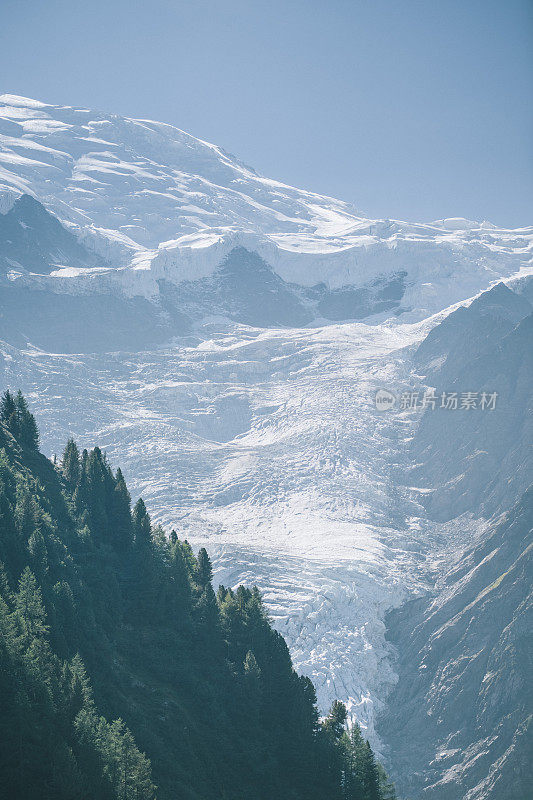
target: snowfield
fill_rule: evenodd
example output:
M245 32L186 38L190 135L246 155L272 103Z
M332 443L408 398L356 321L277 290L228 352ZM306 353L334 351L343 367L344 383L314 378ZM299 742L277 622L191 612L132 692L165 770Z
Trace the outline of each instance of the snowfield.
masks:
M6 212L21 193L33 195L94 250L111 269L111 275L99 275L100 285L133 295L152 296L158 292L157 283L162 277L175 283L210 276L234 247L241 246L259 254L283 280L305 287L323 284L330 289L362 285L380 276L406 271L408 280L403 309L418 320L473 295L497 279L517 272L533 255L533 227L505 231L489 223L453 218L423 224L367 219L349 204L266 179L217 147L164 123L102 114L93 110L51 105L12 95L0 95L0 212ZM76 274L60 271L56 278L63 291L86 291L83 270Z

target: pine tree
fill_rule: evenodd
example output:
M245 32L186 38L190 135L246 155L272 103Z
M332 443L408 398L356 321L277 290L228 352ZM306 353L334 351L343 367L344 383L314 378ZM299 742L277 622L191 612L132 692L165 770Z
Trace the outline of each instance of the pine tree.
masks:
M132 556L132 564L130 590L130 607L133 620L136 617L144 622L154 619L155 612L160 613L159 605L156 600L160 586L157 579L157 563L154 557L154 543L152 537L152 529L150 517L142 498L139 498L133 509L132 518L132 526L134 541Z
M68 653L73 644L77 644L79 637L79 620L73 591L69 582L64 579L55 583L52 590L53 594L53 606L55 614L55 629L53 633L62 635L63 652Z
M20 578L17 592L15 596L15 618L18 624L23 643L26 647L31 640L46 636L48 629L45 610L43 604L41 591L34 576L29 567L26 567Z
M106 482L107 484L106 466L104 462L100 448L96 447L89 454L86 464L87 494L87 508L89 513L90 525L93 536L101 541L107 541L108 536L109 524L107 509Z
M17 439L19 434L17 411L14 398L8 388L4 393L0 402L0 419L8 429L15 439Z
M0 419L20 445L31 450L37 450L39 445L39 435L35 419L28 409L26 401L20 389L14 398L9 390L6 390L0 402Z
M191 546L187 540L185 539L181 544L182 553L185 561L191 582L193 582L196 580L197 572L197 560L195 556Z
M134 507L132 516L134 540L137 549L142 548L142 549L149 548L151 544L151 521L143 500L140 497Z
M64 451L61 463L61 470L69 492L73 493L80 479L80 456L78 447L73 439L69 438Z
M261 684L261 671L254 654L250 649L246 655L243 666L244 670L245 682L248 691L252 697L252 698L257 699L260 692Z
M344 736L343 744L344 793L346 800L366 800L364 776L365 742L361 734L360 726L354 722L349 733Z
M82 659L79 653L76 653L72 659L70 665L72 676L73 686L75 682L80 688L81 705L87 708L93 708L93 694L89 679Z
M116 473L109 517L109 523L111 530L112 541L117 550L124 551L130 547L133 539L133 531L131 511L131 499L122 473L119 467Z
M345 705L342 702L335 700L331 707L330 711L323 724L324 730L333 742L337 743L340 739L344 731L344 728L347 717L347 713Z
M198 553L197 580L200 587L204 588L212 582L213 573L210 559L205 548L201 548Z
M0 561L6 566L10 573L14 577L19 575L25 563L25 555L24 542L18 531L15 515L14 503L16 495L15 478L9 466L5 450L0 450Z
M36 528L37 522L37 504L33 496L27 483L19 480L16 490L16 497L14 513L14 517L16 526L22 541L27 542Z
M178 612L190 609L191 599L191 586L186 563L181 545L177 538L173 541L171 535L170 556L170 572L173 583L171 595L173 602L173 610Z
M377 762L377 769L380 794L381 800L397 800L396 790L393 782L389 778L384 768L380 762Z
M218 628L219 622L219 612L214 591L211 584L207 584L202 590L196 602L194 609L195 618L199 624L199 631L204 637L206 636L210 639L214 635Z
M48 554L45 539L41 532L39 530L35 530L30 536L28 542L28 551L30 555L32 566L35 573L41 581L44 578L48 570Z
M34 415L29 412L25 399L20 390L17 393L15 400L16 413L18 422L19 435L18 437L20 444L32 450L38 450L39 444L39 434Z
M362 753L362 772L365 800L382 800L380 791L378 770L374 754L368 741L366 739Z
M81 456L80 465L79 478L73 496L75 507L79 515L84 515L86 523L89 515L88 511L90 502L89 489L89 484L87 471L88 459L88 453L87 449L84 449Z

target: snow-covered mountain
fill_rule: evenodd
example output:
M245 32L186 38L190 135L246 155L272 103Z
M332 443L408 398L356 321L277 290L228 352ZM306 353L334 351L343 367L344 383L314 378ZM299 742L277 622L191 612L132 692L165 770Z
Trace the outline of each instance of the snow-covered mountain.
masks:
M55 106L5 94L0 97L0 210L6 212L21 193L33 196L79 237L80 241L99 254L104 275L74 265L57 263L48 282L56 291L85 292L86 281L153 298L166 293L160 282L200 282L212 276L236 247L256 253L290 292L302 287L298 299L308 317L338 320L364 317L374 308L365 299L375 286L386 294L386 285L401 278L400 309L421 318L475 294L496 279L514 273L531 258L533 228L511 231L462 219L446 219L423 225L365 218L344 202L293 188L262 177L214 145L195 138L168 124L103 114L86 109ZM26 264L24 268L38 272L39 264ZM189 288L202 293L198 285ZM384 310L378 301L376 312Z
M378 389L421 392L440 369L460 355L478 356L487 340L452 323L425 337L455 310L503 279L520 292L501 313L513 328L530 308L521 278L532 271L533 228L510 230L456 218L421 224L366 219L345 203L265 179L218 148L170 126L4 95L0 99L0 369L3 384L24 389L38 417L45 451L58 452L71 434L84 446L101 445L161 523L174 527L196 546L206 545L214 560L215 578L227 585L258 583L299 668L314 679L322 709L336 697L345 700L379 750L374 724L396 680L396 655L385 634L385 613L410 598L426 595L444 569L486 526L472 481L466 480L472 502L461 505L453 493L458 481L450 463L456 444L468 472L467 442L481 449L484 426L477 440L461 415L461 442L438 424L447 455L441 470L427 444L433 422L410 408L382 414L373 402ZM431 514L443 470L458 512ZM518 444L510 450L508 473L524 462ZM409 481L416 456L416 485ZM498 462L501 448L489 456Z

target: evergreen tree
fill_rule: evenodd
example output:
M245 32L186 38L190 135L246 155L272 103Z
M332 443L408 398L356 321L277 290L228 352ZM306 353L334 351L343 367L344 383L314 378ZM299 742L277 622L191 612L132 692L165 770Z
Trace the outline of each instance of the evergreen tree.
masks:
M42 595L35 578L29 567L25 567L19 582L18 591L15 596L14 611L14 616L18 625L23 644L27 646L32 640L43 637L47 634L46 615L43 604Z
M261 688L261 670L253 653L250 649L246 655L244 662L244 672L246 687L252 697L257 699Z
M16 412L16 408L13 396L8 388L3 394L0 403L0 419L4 424L8 425L10 420L15 413Z
M18 430L19 433L18 438L21 445L32 450L37 450L39 445L39 434L35 419L28 409L25 399L20 390L16 394L15 402Z
M80 464L79 478L74 493L74 504L79 515L84 515L84 517L88 517L88 509L90 502L89 484L87 468L88 460L88 452L85 448L82 453Z
M85 472L87 484L86 489L86 501L89 517L91 530L94 536L101 541L108 541L109 525L108 512L108 497L110 493L109 476L100 448L96 447L89 453L85 467Z
M15 509L16 485L14 476L8 462L6 450L0 450L0 561L4 566L3 571L7 568L13 577L18 576L23 568L25 561L24 543L19 533L15 516Z
M355 723L352 726L350 732L345 734L342 741L343 755L343 777L344 795L347 800L367 800L365 789L364 760L365 754L365 742L361 734L359 725Z
M37 450L39 445L39 435L35 419L28 409L26 401L20 389L14 397L10 391L6 389L0 402L0 420L7 428L20 445L31 450Z
M200 587L204 588L209 584L211 584L213 575L211 562L209 557L205 548L201 548L198 554L197 581Z
M362 752L362 771L365 800L382 800L380 789L378 767L371 747L367 739Z
M8 389L4 393L0 402L0 420L8 429L15 439L17 439L19 434L18 419L14 397Z
M80 477L80 457L79 450L74 440L71 437L67 442L63 455L61 463L61 470L68 489L72 494L77 487Z
M143 500L140 497L134 507L132 518L134 539L136 547L139 549L149 548L151 544L151 521Z
M133 509L132 518L132 526L134 541L134 546L132 566L132 579L130 587L131 598L130 607L132 615L145 622L151 619L156 612L156 596L161 587L157 580L157 575L159 564L154 558L154 552L151 521L142 498L139 498Z
M169 561L170 565L170 573L172 581L171 604L171 613L182 612L186 609L190 609L191 601L191 585L182 547L176 536L174 540L171 534L170 555Z
M48 569L48 554L45 539L43 535L39 530L35 530L30 536L28 542L28 550L30 557L33 570L40 580L44 578Z
M398 800L393 782L389 779L387 774L381 763L377 762L377 769L379 785L379 788L381 800Z
M119 551L123 551L127 549L131 546L133 538L133 531L131 511L131 499L125 482L120 467L116 473L109 518L109 523L111 530L111 535L113 544Z
M185 539L181 544L182 553L185 561L190 578L191 582L193 582L196 580L197 568L197 560L195 556L191 546L187 540Z
M37 503L27 483L23 480L19 480L16 489L16 499L14 513L15 523L20 536L23 541L27 542L36 528L37 522Z
M323 724L323 728L333 743L338 743L344 732L347 715L346 707L342 702L335 700L331 707L330 711Z

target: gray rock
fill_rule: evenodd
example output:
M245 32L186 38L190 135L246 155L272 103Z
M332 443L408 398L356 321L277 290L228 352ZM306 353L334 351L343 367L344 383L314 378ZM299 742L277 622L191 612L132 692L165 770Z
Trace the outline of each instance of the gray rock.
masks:
M393 770L401 796L417 800L526 800L533 796L533 683L533 598L531 577L533 552L533 488L529 489L510 512L493 522L483 539L459 558L445 579L438 585L433 599L415 601L389 615L389 637L399 648L399 681L388 701L388 712L381 720L379 729L388 743Z

